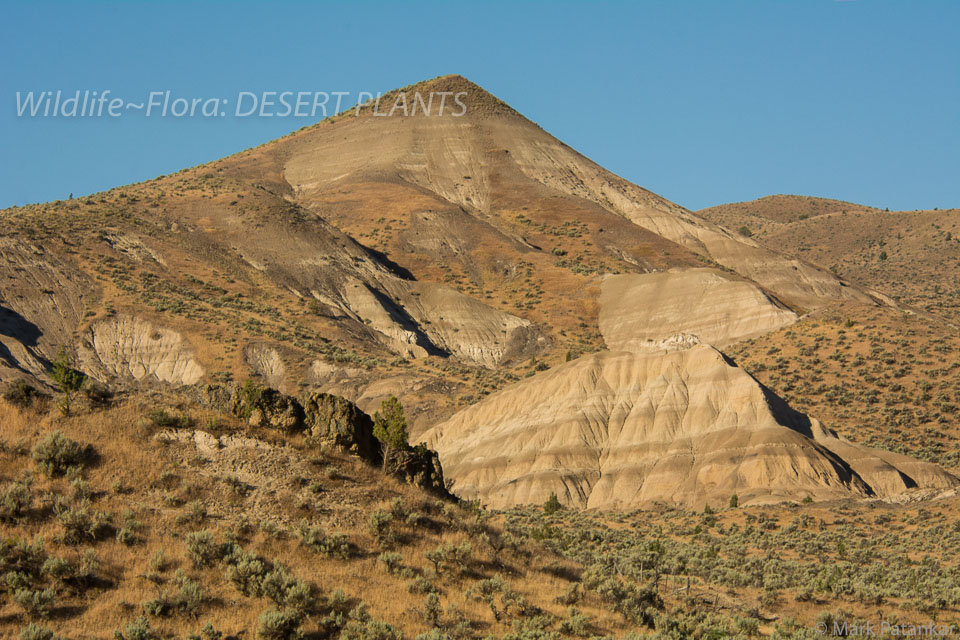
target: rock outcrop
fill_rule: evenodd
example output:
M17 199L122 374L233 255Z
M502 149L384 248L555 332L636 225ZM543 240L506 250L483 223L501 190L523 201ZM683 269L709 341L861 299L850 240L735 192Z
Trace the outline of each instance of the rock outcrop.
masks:
M697 506L725 503L735 493L743 505L791 500L895 495L912 487L945 488L959 483L955 477L936 466L877 451L841 440L817 422L797 413L713 347L698 345L661 352L604 352L588 355L500 391L424 433L423 440L438 452L456 495L495 507L544 502L553 491L567 504L590 508L628 508L662 501Z
M204 375L204 371L178 332L155 325L138 317L120 315L94 323L83 335L78 348L80 367L86 374L103 381L115 378L139 381L157 381L183 385L195 384Z
M241 386L207 385L199 389L196 397L206 405L216 410L232 414L254 427L269 428L286 433L305 433L314 444L332 446L377 466L383 463L382 445L373 434L373 419L348 399L327 393L313 392L299 400L269 387L264 387L248 382ZM399 479L442 497L454 498L447 490L441 464L437 453L423 444L392 452L386 470Z
M702 268L647 274L613 275L605 277L601 285L599 327L606 343L611 350L631 351L657 340L680 333L696 336L700 341L721 347L743 339L759 336L796 322L797 314L779 305L751 282L713 269Z
M360 410L354 403L344 398L326 393L314 392L305 397L303 401L307 431L312 438L319 442L337 447L374 463L380 463L382 456L379 443L373 434L373 423L369 415Z
M300 433L305 427L305 412L301 404L293 397L283 394L275 389L248 383L242 386L234 388L231 397L231 413L247 421L250 426L272 428L288 433Z
M280 388L287 382L287 372L285 363L280 353L276 348L260 343L251 343L246 346L244 350L245 359L252 372L258 375L271 387Z
M448 491L445 482L442 466L437 453L422 444L405 450L392 453L389 461L391 473L409 484L416 486L436 495L448 498L454 497Z

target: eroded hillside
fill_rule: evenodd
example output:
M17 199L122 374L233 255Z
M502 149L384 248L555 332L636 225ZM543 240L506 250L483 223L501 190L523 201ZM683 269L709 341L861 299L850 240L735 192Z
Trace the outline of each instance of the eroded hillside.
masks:
M662 499L700 505L706 497L738 490L758 501L831 496L834 487L860 497L951 485L951 475L873 452L812 445L816 434L793 423L815 424L817 416L784 419L777 397L717 351L783 331L804 315L844 304L886 309L892 301L791 255L783 255L607 172L459 75L445 76L385 95L387 103L402 92L463 91L466 115L378 117L375 105L351 110L246 152L167 176L78 199L4 210L0 245L1 377L49 383L48 370L61 353L99 383L127 389L257 380L296 396L322 391L344 395L371 412L388 396L398 396L406 407L414 439L483 412L485 428L445 429L441 452L456 484L477 473L485 486L518 479L519 485L499 494L498 503L543 499L559 476L588 478L576 486L564 482L563 500L587 506L596 490L597 505L630 505ZM735 425L737 433L708 471L680 462L649 484L630 453L650 443L704 461L697 450L720 446L699 436ZM507 420L527 446L533 425L564 435L554 454L496 450L491 426ZM608 411L598 423L586 417L597 398L655 398L649 411L632 411L629 443L607 433L621 429ZM774 449L805 451L740 474L760 442ZM604 363L627 359L636 364L635 374L614 376L592 392ZM457 456L469 440L488 453L464 466ZM894 474L871 481L847 456ZM664 341L676 345L704 344L688 352L660 348ZM715 354L714 367L688 361L703 353ZM624 457L622 481L607 466ZM660 402L658 387L668 388L677 401ZM569 388L568 416L555 410ZM567 420L588 427L566 430L559 426ZM710 391L701 399L687 385Z

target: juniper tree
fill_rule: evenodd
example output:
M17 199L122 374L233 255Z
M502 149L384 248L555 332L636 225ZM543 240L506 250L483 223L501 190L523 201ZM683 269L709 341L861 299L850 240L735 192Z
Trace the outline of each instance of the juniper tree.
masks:
M403 451L409 448L407 426L402 405L395 396L391 396L382 402L380 411L375 413L374 418L373 434L381 444L383 451L383 468L387 468L391 454L396 451Z

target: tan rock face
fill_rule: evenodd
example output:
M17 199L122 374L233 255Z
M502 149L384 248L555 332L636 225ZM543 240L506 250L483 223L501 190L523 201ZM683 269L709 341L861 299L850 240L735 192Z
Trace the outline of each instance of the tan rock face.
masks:
M157 326L140 318L128 316L118 316L111 319L98 322L89 329L78 347L80 369L98 379L121 378L131 378L138 381L151 379L176 384L194 384L204 375L204 370L194 357L177 332Z
M895 494L911 487L952 486L958 481L937 467L883 454L839 440L816 423L793 411L715 349L700 345L664 353L603 352L590 355L510 387L463 411L424 434L423 440L439 452L447 477L453 479L453 492L495 507L544 502L553 491L567 504L592 508L620 508L668 501L696 506L724 503L736 492L742 504L801 499L808 495L816 499Z
M68 260L43 246L17 238L0 237L0 380L14 379L25 374L42 377L46 368L45 360L51 360L56 357L60 346L72 342L72 330L80 322L85 297L97 289L95 285L75 268Z
M648 274L611 275L603 280L600 299L599 328L608 347L613 350L636 350L652 342L678 333L694 335L701 341L717 346L723 346L747 338L757 336L793 323L797 318L796 314L778 305L752 283L711 269L706 268Z
M257 343L253 343L246 346L244 350L245 359L252 372L261 376L268 386L279 388L283 387L287 380L287 371L283 359L278 350L267 345Z

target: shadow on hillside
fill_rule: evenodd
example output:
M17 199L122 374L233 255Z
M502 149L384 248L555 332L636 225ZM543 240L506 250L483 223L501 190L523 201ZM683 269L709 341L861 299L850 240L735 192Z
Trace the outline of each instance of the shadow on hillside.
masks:
M50 362L39 354L36 349L39 339L43 333L39 327L11 309L0 304L0 336L6 336L22 344L45 369L50 368ZM11 351L7 345L0 341L0 363L4 363L14 369L31 376L32 372L22 365L20 361Z

